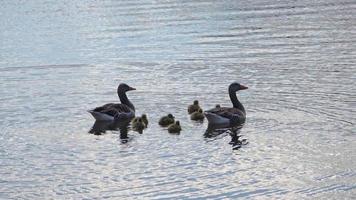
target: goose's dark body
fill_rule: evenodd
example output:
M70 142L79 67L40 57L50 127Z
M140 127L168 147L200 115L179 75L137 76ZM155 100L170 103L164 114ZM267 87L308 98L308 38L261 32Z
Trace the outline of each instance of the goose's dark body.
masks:
M99 107L94 108L94 109L89 111L93 116L96 120L103 121L107 121L117 119L129 119L135 117L135 108L132 103L131 103L127 97L126 92L129 91L134 90L136 89L131 87L126 84L122 83L118 87L117 91L121 104L117 103L109 103Z
M132 109L126 105L124 104L119 104L109 103L102 106L96 108L91 111L99 112L104 113L105 113L109 115L114 116L118 113L126 113L131 111Z

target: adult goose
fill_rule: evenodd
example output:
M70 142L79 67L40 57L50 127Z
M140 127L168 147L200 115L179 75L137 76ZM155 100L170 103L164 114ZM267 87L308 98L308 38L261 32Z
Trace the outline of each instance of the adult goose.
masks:
M210 110L205 111L204 113L210 125L222 127L227 127L232 126L239 125L244 123L246 118L246 113L244 107L238 99L236 95L236 91L248 89L248 87L242 85L236 82L235 82L231 84L230 85L228 89L228 90L231 101L233 105L233 107L216 107Z
M94 108L93 110L89 110L88 112L91 113L96 120L103 121L122 120L130 120L135 117L135 108L133 104L131 103L127 97L126 92L133 90L135 90L135 88L131 87L124 83L122 83L118 85L117 93L121 102L121 104L113 103L109 103L99 107Z

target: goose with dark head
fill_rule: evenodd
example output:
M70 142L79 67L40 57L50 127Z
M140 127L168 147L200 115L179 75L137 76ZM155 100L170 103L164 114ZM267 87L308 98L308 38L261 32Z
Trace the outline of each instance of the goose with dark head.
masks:
M231 102L232 102L233 107L218 107L218 106L210 110L204 112L205 115L209 123L209 124L214 125L225 127L233 126L237 125L242 124L245 122L246 116L246 112L244 107L237 97L236 92L242 90L248 89L249 88L237 82L233 82L235 83L230 84L228 90Z
M95 119L101 121L123 120L131 119L136 116L135 115L135 108L133 104L131 103L126 94L126 92L134 90L136 90L135 88L131 87L124 83L120 83L117 89L117 93L119 98L121 102L121 104L115 103L109 103L99 107L94 108L93 110L89 110L88 112L92 114Z

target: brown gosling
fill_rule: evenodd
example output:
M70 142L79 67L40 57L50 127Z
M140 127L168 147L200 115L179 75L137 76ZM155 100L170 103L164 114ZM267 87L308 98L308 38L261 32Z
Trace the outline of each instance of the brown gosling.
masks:
M192 113L190 117L192 121L193 120L197 120L196 121L200 120L204 120L204 115L202 109L200 109L197 111Z
M188 106L188 113L191 114L194 112L198 111L200 109L199 102L198 100L194 100L193 104Z
M181 129L182 131L180 124L179 120L178 122L177 120L176 122L170 125L169 124L168 131L170 133L180 133Z
M148 126L148 119L146 114L142 114L141 118L143 123L145 124L145 128L149 127Z
M141 118L136 119L138 120L133 121L132 126L133 130L137 131L141 133L142 133L142 131L145 127L145 125Z
M174 123L175 119L174 121L174 116L172 114L168 114L167 116L162 117L159 121L159 125L164 126L164 127Z

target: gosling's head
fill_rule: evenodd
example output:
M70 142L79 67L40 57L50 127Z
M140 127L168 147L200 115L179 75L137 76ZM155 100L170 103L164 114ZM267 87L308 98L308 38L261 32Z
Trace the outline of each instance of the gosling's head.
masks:
M195 105L199 105L199 101L198 100L194 100L193 103Z
M180 123L181 122L177 121L174 123L178 126L180 126Z
M221 108L220 104L216 104L215 107L217 108Z
M143 119L147 119L147 115L146 114L142 114L141 118Z
M199 113L203 113L203 111L200 107L198 110Z
M174 117L170 112L167 116L170 118L174 119Z

